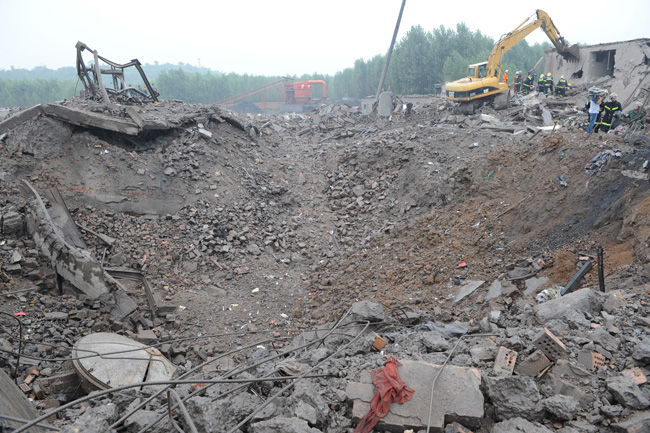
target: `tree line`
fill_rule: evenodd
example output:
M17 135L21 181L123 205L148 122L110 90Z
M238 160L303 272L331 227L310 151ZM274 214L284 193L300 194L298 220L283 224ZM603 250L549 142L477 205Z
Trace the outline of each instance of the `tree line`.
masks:
M421 26L413 26L395 46L384 87L400 94L431 94L436 92L436 86L466 76L468 64L487 60L495 41L479 31L472 31L462 22L455 29L442 26L426 32ZM150 81L154 82L162 98L183 100L192 103L209 104L280 80L285 77L241 74L226 74L186 64L160 64L156 63L142 65ZM76 77L76 67L67 67L54 70L42 66L32 70L18 69L0 70L0 106L7 107L27 106L70 98L82 89ZM317 73L287 77L296 80L324 80L328 84L328 99L359 98L375 95L384 65L386 55L379 54L367 60L357 59L353 66L329 76ZM507 52L503 62L503 70L509 69L511 82L516 70L526 71L533 67L550 43L530 45L524 40ZM277 88L264 95L256 95L253 100L282 100L282 88ZM136 86L141 83L136 70L126 70L126 83Z

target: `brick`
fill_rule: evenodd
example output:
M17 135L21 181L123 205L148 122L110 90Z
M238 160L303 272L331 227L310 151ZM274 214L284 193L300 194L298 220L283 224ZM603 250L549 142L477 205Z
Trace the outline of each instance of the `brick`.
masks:
M644 375L639 367L633 367L633 368L622 371L622 375L632 378L637 385L639 385L647 383L647 377Z
M577 361L592 371L597 371L599 367L605 366L605 357L601 354L596 352L584 351L579 352L577 357Z
M536 351L531 355L527 358L520 362L515 365L515 370L518 375L522 375L534 377L543 371L547 368L552 365L552 362L548 359L544 353L540 351Z
M36 376L31 374L25 377L24 382L24 383L29 385L30 384L35 380Z
M516 351L509 349L505 347L501 346L498 350L494 365L494 373L499 376L509 376L513 373L515 366L518 354Z
M547 329L545 328L535 336L532 343L540 350L552 361L567 357L569 352L564 344Z
M80 382L78 377L76 371L73 371L49 377L40 377L35 381L48 395L59 394L67 394L74 395L80 388Z
M374 348L380 351L387 345L387 343L384 339L379 336L376 336L373 346Z

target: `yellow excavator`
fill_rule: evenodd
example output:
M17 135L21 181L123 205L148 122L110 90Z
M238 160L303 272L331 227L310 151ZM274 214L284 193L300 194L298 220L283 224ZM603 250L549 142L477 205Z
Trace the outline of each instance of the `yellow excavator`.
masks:
M469 65L467 78L462 79L447 83L445 89L447 98L454 101L463 103L479 101L484 101L488 98L494 101L495 108L505 108L509 101L508 83L502 83L500 79L501 75L502 60L506 52L539 27L543 29L560 54L567 60L577 60L579 56L579 49L578 45L567 46L548 14L541 10L536 10L535 14L525 20L511 32L503 36L494 46L487 61ZM527 22L536 15L536 20Z

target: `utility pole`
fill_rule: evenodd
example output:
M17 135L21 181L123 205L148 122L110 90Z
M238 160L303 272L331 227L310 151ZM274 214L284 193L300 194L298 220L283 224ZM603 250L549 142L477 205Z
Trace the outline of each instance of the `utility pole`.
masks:
M391 43L388 51L386 60L384 68L382 74L377 92L376 98L378 99L382 90L386 75L392 53L394 45L399 28L406 0L403 0L395 28Z

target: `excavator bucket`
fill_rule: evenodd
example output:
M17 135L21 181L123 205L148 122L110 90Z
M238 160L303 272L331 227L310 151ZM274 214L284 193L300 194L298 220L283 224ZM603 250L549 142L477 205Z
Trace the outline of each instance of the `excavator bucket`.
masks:
M580 56L579 52L580 48L577 44L575 44L558 51L565 59L570 60L579 60Z

